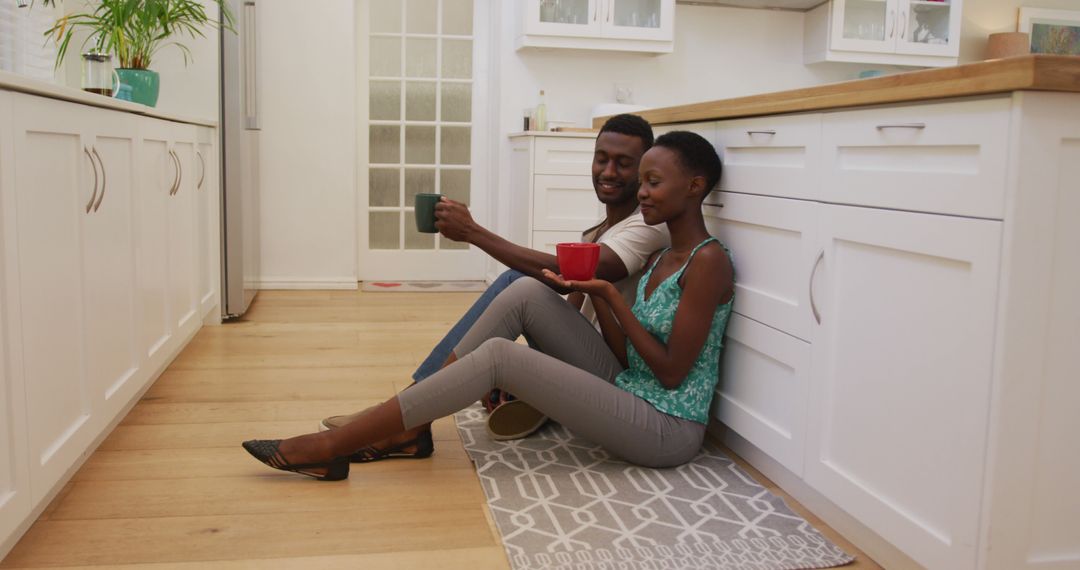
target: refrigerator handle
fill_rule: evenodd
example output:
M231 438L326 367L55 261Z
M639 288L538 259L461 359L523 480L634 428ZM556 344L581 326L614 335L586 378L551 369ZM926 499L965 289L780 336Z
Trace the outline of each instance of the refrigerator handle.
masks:
M261 130L260 103L259 42L259 33L257 0L243 0L242 43L242 61L244 80L244 128L250 130Z

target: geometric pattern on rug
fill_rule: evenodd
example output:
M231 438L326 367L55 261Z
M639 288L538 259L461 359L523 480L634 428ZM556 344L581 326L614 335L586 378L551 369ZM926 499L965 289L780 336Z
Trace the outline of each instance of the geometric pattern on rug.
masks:
M482 281L362 281L361 290L367 292L481 292L487 289L487 283Z
M478 403L454 416L464 445L475 466L512 567L516 570L545 569L624 569L696 568L745 570L779 570L836 567L855 560L821 535L812 525L791 510L782 499L761 486L714 445L707 442L695 460L676 468L656 469L638 467L609 456L601 447L575 436L553 420L529 438L503 442L491 440L485 428L487 414Z

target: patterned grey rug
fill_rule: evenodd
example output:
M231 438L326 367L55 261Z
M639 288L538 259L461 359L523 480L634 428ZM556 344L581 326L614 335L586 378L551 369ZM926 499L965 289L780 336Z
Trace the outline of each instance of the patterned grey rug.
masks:
M513 569L674 569L691 568L765 570L827 568L847 564L855 559L830 542L779 498L763 488L711 443L690 463L671 469L645 469L611 458L603 449L574 435L554 421L527 439L508 442L491 441L485 429L486 414L478 404L456 414L458 428L466 449L477 468L488 502Z

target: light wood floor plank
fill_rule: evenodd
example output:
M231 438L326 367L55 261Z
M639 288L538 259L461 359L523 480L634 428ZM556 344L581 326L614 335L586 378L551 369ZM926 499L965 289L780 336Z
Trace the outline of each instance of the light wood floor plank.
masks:
M62 568L87 570L118 567L136 570L343 568L494 568L509 567L486 506L475 470L461 445L451 417L434 423L435 456L421 461L396 460L354 466L349 481L324 483L268 469L251 459L239 446L244 439L282 437L313 431L323 416L356 411L383 400L409 384L414 367L476 297L476 293L362 293L354 291L262 291L245 318L219 327L204 327L61 492L6 559L0 568ZM849 543L776 489L792 506L817 525L830 539L856 553ZM863 556L852 568L879 568Z

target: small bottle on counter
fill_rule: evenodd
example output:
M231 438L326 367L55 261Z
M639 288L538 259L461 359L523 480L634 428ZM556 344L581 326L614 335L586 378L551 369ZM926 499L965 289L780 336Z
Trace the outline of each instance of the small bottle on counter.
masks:
M545 131L547 127L545 96L544 90L540 90L539 97L539 101L535 109L533 119L531 126L532 130L539 131Z
M523 130L527 133L530 129L532 120L533 108L525 108L523 111Z

